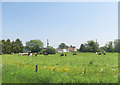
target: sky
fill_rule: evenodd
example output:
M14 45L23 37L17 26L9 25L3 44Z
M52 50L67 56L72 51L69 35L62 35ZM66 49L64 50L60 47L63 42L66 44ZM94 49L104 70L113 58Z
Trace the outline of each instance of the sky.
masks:
M112 41L118 38L118 3L116 2L3 2L2 5L2 38L5 39L9 38L12 42L13 40L15 41L18 37L22 42L24 46L27 40L28 41L36 39L40 40L44 43L44 47L46 47L47 39L48 39L50 44L49 45L55 48L57 48L60 43L64 43L69 46L71 45L76 46L78 49L82 43L87 43L87 41L92 40L96 41L96 38L100 46L104 46L107 42Z

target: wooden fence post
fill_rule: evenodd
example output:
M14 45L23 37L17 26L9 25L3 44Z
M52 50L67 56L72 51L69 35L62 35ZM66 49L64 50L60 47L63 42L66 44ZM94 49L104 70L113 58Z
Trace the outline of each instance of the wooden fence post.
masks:
M36 65L36 73L38 69L38 65Z

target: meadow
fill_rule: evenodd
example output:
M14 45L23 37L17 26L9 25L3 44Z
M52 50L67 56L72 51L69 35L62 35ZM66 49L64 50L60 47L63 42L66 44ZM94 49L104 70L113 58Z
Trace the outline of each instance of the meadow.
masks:
M59 53L56 54L52 55L40 55L31 57L27 56L18 56L18 54L12 55L2 55L2 66L3 64L2 71L2 83L117 83L118 81L118 53L106 53L106 55L96 55L93 53L77 53L77 55L72 55L72 53L68 53L68 55L66 56L61 56L61 58ZM36 73L36 65L38 65L38 70Z

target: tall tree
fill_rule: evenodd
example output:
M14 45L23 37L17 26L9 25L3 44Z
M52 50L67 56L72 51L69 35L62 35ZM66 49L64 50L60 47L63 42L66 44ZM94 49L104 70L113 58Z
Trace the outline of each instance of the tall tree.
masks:
M120 52L120 39L116 39L115 41L114 39L114 52Z
M93 51L92 47L87 44L85 44L85 52L92 52Z
M81 44L80 48L79 49L80 52L85 52L85 48L84 44Z
M21 40L20 39L16 39L16 40L17 41L13 42L13 48L16 53L23 52L23 48L24 48ZM16 49L16 50L15 51L15 49Z
M5 51L5 42L6 42L3 38L2 43L2 52L4 55Z
M43 42L39 40L31 40L27 42L26 43L26 49L33 52L37 52L40 51L41 48L43 48Z
M11 46L12 47L11 51L15 53L17 53L17 49L18 51L17 46L14 41L12 41Z
M87 43L81 44L80 48L79 49L80 52L98 52L99 50L99 44L98 43L93 41L93 40L89 41Z
M99 51L99 44L98 43L93 41L93 40L89 41L88 40L88 45L92 47L92 48L91 52L95 52Z
M58 47L60 49L64 49L68 47L65 43L61 43Z
M11 53L11 44L10 39L7 39L5 43L5 53L8 53L6 54Z

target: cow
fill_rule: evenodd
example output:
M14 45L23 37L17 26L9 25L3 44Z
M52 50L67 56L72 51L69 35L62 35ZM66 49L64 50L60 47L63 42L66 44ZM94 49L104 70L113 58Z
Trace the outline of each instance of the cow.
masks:
M41 52L40 54L42 54Z
M12 53L11 51L10 55L14 55L13 51Z
M17 55L24 55L22 56L27 55L28 55L28 53L20 53Z
M101 52L98 54L101 55Z
M105 51L103 54L106 55Z
M28 53L28 57L30 54L31 53Z
M73 53L73 55L78 55L75 53Z
M63 52L60 56L64 56Z
M95 54L97 55L97 51Z
M23 53L23 55L28 55L28 53Z
M34 53L34 54L36 57L38 53Z
M28 57L30 54L31 53L28 53Z
M48 55L48 53L44 53L44 55Z
M31 52L29 56L32 57L32 53Z
M24 54L22 53L18 53L19 56Z

